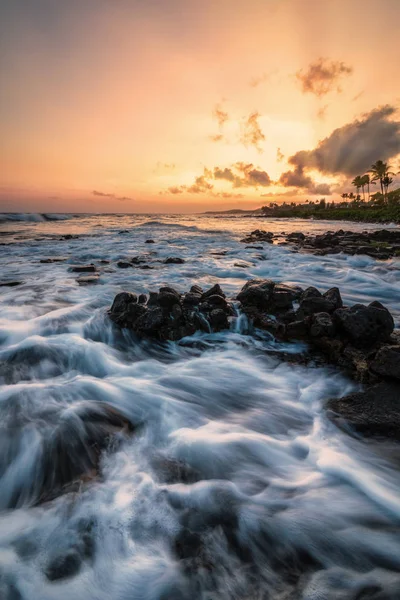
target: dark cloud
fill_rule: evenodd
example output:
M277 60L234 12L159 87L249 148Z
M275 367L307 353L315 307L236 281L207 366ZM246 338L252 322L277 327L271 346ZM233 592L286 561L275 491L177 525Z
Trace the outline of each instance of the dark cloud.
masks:
M183 193L184 189L182 186L172 186L168 188L167 192L174 195Z
M396 107L386 105L372 111L361 118L333 131L330 136L321 141L316 148L310 151L300 151L289 158L289 163L295 167L295 172L302 173L304 169L314 169L326 174L353 176L365 172L376 159L386 160L396 156L400 151L400 121L390 119L396 112Z
M242 125L242 132L240 137L240 141L246 146L254 146L257 150L261 152L260 143L266 140L265 136L262 131L260 125L258 121L260 115L257 111L253 111L244 121Z
M296 73L296 76L301 85L303 93L311 93L319 97L327 94L335 88L340 92L340 88L336 87L339 80L344 76L348 76L353 72L353 68L343 62L337 61L330 61L324 58L320 58L315 62L310 64L306 70L301 70Z
M226 180L232 182L235 180L235 176L233 172L230 168L226 168L222 169L218 167L216 167L215 166L213 175L215 179L221 179Z
M285 187L291 187L306 188L312 185L312 179L304 173L303 167L298 167L293 171L289 171L282 173L278 182Z
M100 197L109 198L119 201L132 201L133 199L129 197L123 196L117 196L116 194L110 193L105 193L100 191L94 190L93 192L92 190L92 195Z
M323 195L329 195L332 193L329 185L325 183L319 184L315 183L311 177L305 173L302 167L296 167L295 171L289 171L282 173L278 183L286 187L293 187L306 190L308 194Z
M267 172L255 167L252 163L246 164L241 162L237 162L234 166L238 171L242 173L242 176L235 179L234 182L234 187L265 187L270 186L272 182Z

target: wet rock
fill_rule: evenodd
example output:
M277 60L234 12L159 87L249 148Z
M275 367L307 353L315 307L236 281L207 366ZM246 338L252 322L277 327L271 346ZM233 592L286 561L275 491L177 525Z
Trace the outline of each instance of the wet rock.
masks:
M64 555L54 558L48 565L45 571L46 578L50 581L55 581L71 577L77 574L81 568L82 560L78 552L73 550L71 550Z
M20 281L12 280L14 281L6 281L0 282L0 287L15 287L20 285L24 282Z
M305 240L306 237L304 233L300 232L293 232L287 235L287 240L291 242L296 242Z
M388 340L394 328L394 322L392 317L387 309L381 305L377 306L376 303L371 303L368 307L358 303L350 308L342 308L335 310L334 317L335 322L340 329L349 336L354 344L364 346L373 345L375 342Z
M208 332L229 328L228 317L232 315L233 309L227 302L220 286L216 285L205 293L200 293L201 289L193 285L192 291L182 295L175 289L167 286L160 288L158 293L150 292L148 301L138 303L135 296L128 293L117 295L109 312L109 316L117 325L131 329L138 335L142 337L152 337L161 341L169 340L176 341L184 337L194 334L197 329Z
M382 382L363 391L354 393L342 398L328 401L327 408L332 412L328 415L340 427L349 427L366 436L383 437L400 441L400 384L393 382Z
M122 269L131 268L132 266L133 265L129 262L125 261L118 261L117 264L118 267Z
M336 330L331 315L328 313L321 312L312 315L310 329L310 335L313 337L333 337Z
M202 293L202 300L204 300L214 295L220 296L224 298L225 298L225 295L222 290L219 284L216 284L206 291Z
M229 328L229 324L226 312L219 308L211 310L209 317L209 321L214 331L220 331Z
M322 296L309 296L301 300L298 311L298 314L300 318L322 312L327 313L333 313L335 309L335 305L333 302Z
M154 267L150 265L144 264L145 265L141 265L137 268L144 270L153 270L154 268Z
M147 244L153 244L156 242L152 239L149 239L144 242Z
M294 321L286 325L286 335L288 339L300 339L304 338L308 335L310 326L310 319L306 317L306 319Z
M164 259L164 264L184 264L185 262L185 260L179 257L168 257L165 261Z
M261 309L267 309L270 305L271 298L273 289L276 284L272 281L267 279L263 280L255 279L247 282L242 289L236 298L245 306L256 306Z
M285 284L275 284L274 288L273 288L271 300L274 306L279 309L284 309L291 308L294 301L300 297L302 293L302 289L294 286L290 286Z
M335 309L342 308L343 304L339 288L335 287L331 288L323 294L323 297L334 305Z
M183 304L185 305L194 306L199 305L201 300L202 294L200 293L193 293L189 292L184 295L183 300Z
M146 294L140 294L138 298L138 303L142 304L146 304L147 300L147 298Z
M113 303L111 307L111 312L118 313L124 312L128 307L128 306L137 302L137 295L129 292L121 292L115 297Z
M303 293L302 293L300 298L301 300L305 300L310 298L319 297L319 299L322 295L320 291L316 288L312 286L306 288Z
M50 257L52 258L41 259L39 262L43 264L50 264L54 263L63 262L67 260L69 258L65 257Z
M90 264L88 265L75 265L70 267L69 270L72 272L80 273L91 272L96 272L97 270L96 266L94 264Z
M272 232L269 232L262 230L257 229L252 232L240 241L243 243L250 244L254 242L264 242L272 244L274 235Z
M192 287L191 285L190 291L191 293L203 295L204 291L201 287L197 285L193 285Z
M76 282L80 285L90 285L97 284L99 280L99 275L97 274L93 274L95 275L89 275L85 276L83 275L77 278Z
M400 380L400 346L384 346L379 349L374 359L371 364L372 371L381 376ZM400 403L400 396L399 401Z

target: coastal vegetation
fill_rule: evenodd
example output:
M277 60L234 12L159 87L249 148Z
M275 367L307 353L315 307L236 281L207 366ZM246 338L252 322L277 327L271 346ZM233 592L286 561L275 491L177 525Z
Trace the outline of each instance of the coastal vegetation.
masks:
M364 222L389 222L400 223L400 187L390 190L390 188L394 182L392 168L388 163L378 160L371 167L367 173L355 177L351 183L357 192L342 192L340 202L330 202L323 198L313 201L307 199L304 203L285 203L279 204L271 202L268 206L263 206L261 210L265 216L288 218L292 217L334 220L346 220ZM371 194L371 186L379 184L379 190Z

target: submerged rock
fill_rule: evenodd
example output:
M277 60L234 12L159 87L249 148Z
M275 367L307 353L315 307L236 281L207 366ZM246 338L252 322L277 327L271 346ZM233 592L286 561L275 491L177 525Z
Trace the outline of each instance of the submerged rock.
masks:
M92 264L88 264L90 265L75 265L71 266L69 270L72 272L81 273L92 272L92 273L97 271L96 265Z
M390 438L400 441L400 383L388 382L382 382L363 391L354 393L342 398L328 401L327 407L331 412L330 417L341 427L347 425L363 435Z

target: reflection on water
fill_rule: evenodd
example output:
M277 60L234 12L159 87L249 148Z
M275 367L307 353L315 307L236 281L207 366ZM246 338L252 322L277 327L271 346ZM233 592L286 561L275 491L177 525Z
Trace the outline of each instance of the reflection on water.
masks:
M296 351L302 348L276 343L266 334L247 335L248 327L243 317L232 323L231 331L218 334L201 334L161 346L135 340L126 332L115 331L105 313L118 290L146 292L167 283L183 291L195 283L205 286L218 281L226 292L235 295L248 277L264 277L327 289L338 284L346 301L381 299L397 316L400 311L399 259L379 263L368 257L320 257L293 253L290 248L266 245L263 250L246 249L239 241L243 234L260 227L276 232L367 228L351 224L184 216L177 217L104 215L75 217L68 220L1 222L0 281L20 280L18 287L0 287L0 598L29 600L188 599L282 599L325 600L398 599L400 587L400 477L391 447L347 437L326 420L323 405L328 398L348 393L355 385L333 369L295 365L279 360L279 352ZM104 406L115 408L135 426L132 436L121 435L118 445L103 454L100 473L93 479L45 504L35 502L35 494L60 462L54 441L84 449L94 441L85 425L85 415ZM71 264L96 263L100 273L97 285L79 285ZM117 268L117 261L143 254L151 269ZM183 265L166 265L161 262L170 255L184 258ZM39 262L56 256L64 260L52 263ZM247 267L234 267L239 258Z

